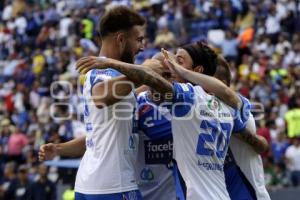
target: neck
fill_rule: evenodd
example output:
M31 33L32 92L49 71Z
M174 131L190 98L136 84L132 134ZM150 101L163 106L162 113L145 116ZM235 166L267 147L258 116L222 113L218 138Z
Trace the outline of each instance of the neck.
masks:
M121 57L120 56L118 52L115 48L112 47L116 46L112 44L114 43L108 39L104 40L103 39L101 49L99 55L99 56L103 56L114 59L119 60L120 60Z

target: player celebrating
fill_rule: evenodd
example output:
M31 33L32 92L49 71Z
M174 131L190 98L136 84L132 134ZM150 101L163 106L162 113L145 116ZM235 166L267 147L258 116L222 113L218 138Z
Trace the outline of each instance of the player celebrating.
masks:
M135 113L136 101L130 84L123 82L129 80L113 69L101 70L95 70L87 72L83 88L83 93L85 102L84 117L87 134L85 142L84 137L70 142L56 145L52 144L47 144L41 147L39 157L41 161L53 158L54 154L79 156L85 152L79 167L75 184L76 200L100 199L102 200L119 199L141 199L135 178L134 169L134 165L136 158L136 151L137 135L133 129L135 124L131 116ZM99 55L127 62L133 62L134 55L143 50L144 46L144 29L145 19L136 12L126 7L121 6L117 6L108 11L102 16L100 24L100 33L102 46ZM123 112L116 112L120 108ZM84 141L86 148L83 148ZM77 145L79 148L72 148Z
M255 126L253 117L250 111L250 106L249 101L240 95L240 98L243 103L241 109L242 115L241 117L244 124L246 123L247 127L235 131L244 132L231 138L232 142L231 143L233 149L234 155L238 155L236 160L230 150L226 157L224 169L227 189L232 200L249 199L270 199L270 198L265 188L263 176L263 169L260 156L256 152L260 153L265 151L268 149L268 145L266 141L263 137L255 135ZM214 76L229 86L230 84L231 78L229 66L225 59L220 56L218 58L218 65ZM181 68L177 67L177 73L183 78L189 80L194 83L198 84L196 79L192 80L189 72ZM242 171L238 169L240 164ZM247 172L245 174L241 171ZM244 149L245 143L247 144Z
M229 199L225 184L225 180L223 172L223 166L224 160L228 146L230 135L233 129L233 117L232 115L233 109L205 92L200 86L193 86L190 84L184 84L174 83L174 86L166 81L161 79L161 77L150 70L142 68L138 66L128 64L109 59L90 57L88 66L104 68L109 66L121 72L134 82L147 84L162 94L165 99L169 100L173 98L173 108L172 129L175 149L174 152L180 170L187 184L187 199L207 199ZM197 73L192 72L197 79L203 78L206 89L215 88L214 92L228 101L232 105L237 107L239 103L238 97L236 97L235 93L225 86L221 82ZM218 109L209 110L215 106L215 100L223 108L219 111ZM214 186L214 190L209 189L207 186L210 182ZM79 61L79 70L86 66ZM184 120L185 115L191 115L189 120ZM200 128L204 132L199 137ZM212 104L204 103L206 100ZM199 126L195 124L200 122ZM214 132L206 132L210 130ZM189 137L185 136L189 133ZM221 119L220 115L224 116Z

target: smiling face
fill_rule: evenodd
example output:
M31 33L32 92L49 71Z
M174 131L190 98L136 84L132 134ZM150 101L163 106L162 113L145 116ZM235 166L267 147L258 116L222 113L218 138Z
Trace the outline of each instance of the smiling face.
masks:
M123 50L121 54L121 60L125 62L132 63L134 62L134 59L135 55L144 50L145 42L145 27L143 26L135 26L125 33L126 37L124 42L124 46ZM122 44L119 45L122 46Z
M178 63L179 64L185 68L189 70L193 70L193 61L191 57L187 51L181 48L179 48L176 53L176 59Z

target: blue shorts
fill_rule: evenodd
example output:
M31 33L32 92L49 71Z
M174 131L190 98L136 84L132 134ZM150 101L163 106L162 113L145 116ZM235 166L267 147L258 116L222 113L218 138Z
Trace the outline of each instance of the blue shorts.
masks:
M76 192L75 193L75 200L142 200L142 196L139 190L135 190L131 191L119 193L109 194L98 194L92 195L88 194L84 194Z
M231 200L257 200L254 188L252 186L238 166L234 164L234 165L229 166L226 168L224 168L226 186Z

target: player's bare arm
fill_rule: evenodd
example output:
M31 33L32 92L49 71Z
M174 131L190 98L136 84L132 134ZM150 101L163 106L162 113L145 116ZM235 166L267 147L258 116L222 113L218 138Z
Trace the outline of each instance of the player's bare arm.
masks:
M125 76L120 76L115 78L114 78L103 81L96 84L95 85L92 89L92 94L93 100L95 104L98 108L101 108L105 106L109 106L123 99L121 98L126 96L134 89L131 84L129 79ZM91 57L84 57L78 60L77 64L76 62L76 67L78 71L82 74L86 74L89 70L94 69L95 69L95 67L91 67L96 64L96 59L94 59L98 57L93 57L89 56Z
M233 136L238 138L240 139L251 146L254 150L255 151L259 154L260 154L267 151L269 148L268 142L267 142L265 138L259 135L253 134L246 128L246 130L245 128L241 134L234 134Z
M63 143L54 144L52 143L45 144L41 146L38 155L39 153L39 161L44 161L53 159L56 156L60 156L77 157L82 157L86 149L85 142L85 136L81 136L83 137L76 138L70 141Z
M214 94L227 104L232 107L235 108L240 108L242 104L242 103L238 96L233 90L228 87L221 81L213 77L191 71L184 68L180 66L172 56L169 56L169 52L163 49L162 48L163 55L164 53L166 63L169 68L175 73L176 73L184 79L196 85L200 85L203 89L209 92Z
M136 87L144 84L149 86L154 89L168 99L172 99L173 87L171 83L170 83L160 75L169 71L165 67L161 65L159 61L153 60L148 60L145 65L148 67L144 67L137 65L127 63L109 58L97 57L88 57L90 58L84 60L84 61L80 60L77 64L77 68L80 73L85 73L92 69L99 69L112 68L127 76L126 77L130 80L135 83Z

